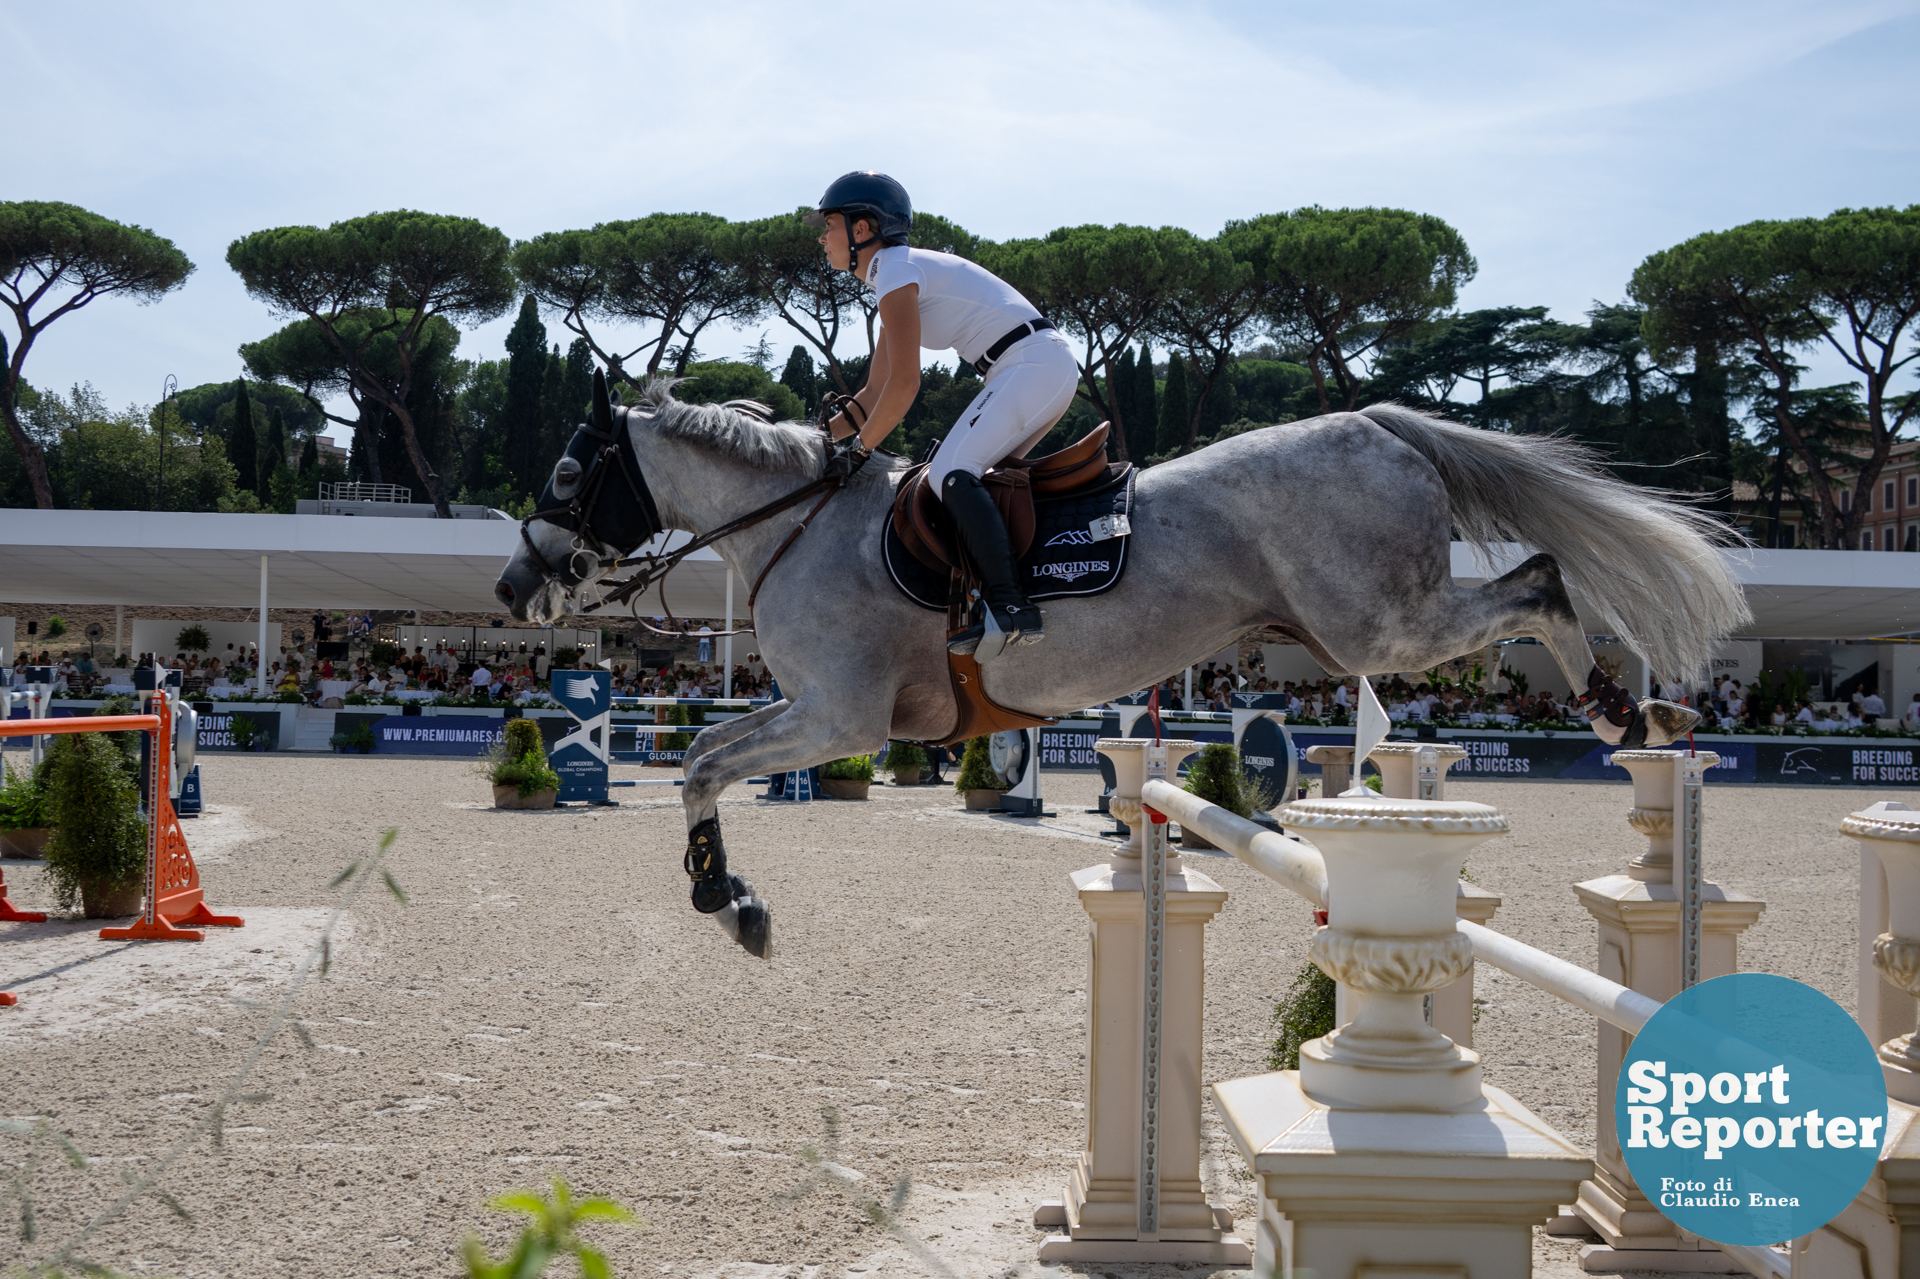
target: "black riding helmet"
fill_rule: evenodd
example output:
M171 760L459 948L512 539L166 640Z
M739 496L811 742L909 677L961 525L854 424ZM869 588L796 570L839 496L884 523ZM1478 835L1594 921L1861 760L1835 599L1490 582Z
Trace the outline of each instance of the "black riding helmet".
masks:
M806 220L810 226L824 227L826 214L837 212L843 215L849 254L849 271L857 271L858 251L876 242L891 246L907 244L912 222L911 199L902 185L887 175L869 171L855 171L843 175L830 184ZM852 227L856 214L873 214L879 225L879 235L855 242Z

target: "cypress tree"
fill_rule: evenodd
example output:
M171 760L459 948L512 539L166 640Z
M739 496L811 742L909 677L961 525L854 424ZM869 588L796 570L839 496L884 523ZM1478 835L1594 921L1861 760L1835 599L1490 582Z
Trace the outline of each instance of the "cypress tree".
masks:
M537 491L570 438L574 410L565 402L566 359L561 355L559 345L555 342L548 357L542 380L540 408L541 430L534 457L534 472L537 479L532 488Z
M1186 363L1178 352L1169 355L1167 377L1160 410L1156 452L1163 454L1177 453L1186 443L1191 405L1189 396Z
M310 479L319 467L319 453L316 436L309 435L305 441L299 455L298 474L303 481Z
M540 321L534 299L528 294L504 343L509 354L505 414L505 465L514 488L523 493L538 493L542 482L536 479L540 428L540 392L546 369L547 350L545 325Z
M270 492L271 478L277 469L286 464L287 442L284 419L280 408L276 407L271 410L263 449L259 458L260 476L259 492L265 494Z
M818 409L820 397L817 374L811 356L804 345L796 343L779 379L780 383L786 386L800 398L810 416Z
M1136 385L1134 401L1138 408L1135 418L1128 423L1128 438L1130 454L1137 461L1141 461L1154 452L1158 421L1158 399L1153 357L1149 346L1143 343L1135 368Z
M569 346L566 356L561 389L563 434L554 455L556 460L575 430L590 414L593 376L595 365L590 344L583 338L576 338Z
M237 473L236 481L240 488L256 493L260 492L258 460L258 435L253 419L253 410L244 378L236 382L237 394L234 403L235 410L228 450L229 459Z
M1125 348L1111 369L1107 381L1108 398L1119 421L1120 430L1127 440L1130 456L1136 421L1134 360L1131 348Z

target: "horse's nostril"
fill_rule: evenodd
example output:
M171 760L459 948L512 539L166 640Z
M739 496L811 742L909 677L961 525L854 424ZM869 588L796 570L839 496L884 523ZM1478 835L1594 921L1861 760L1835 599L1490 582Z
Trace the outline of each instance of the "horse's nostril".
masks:
M511 585L503 579L496 583L495 592L496 598L504 605L511 606L515 599L515 593Z

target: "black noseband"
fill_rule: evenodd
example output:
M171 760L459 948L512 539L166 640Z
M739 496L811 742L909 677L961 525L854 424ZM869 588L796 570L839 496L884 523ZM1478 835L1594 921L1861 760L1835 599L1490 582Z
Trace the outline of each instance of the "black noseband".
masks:
M579 426L562 459L573 459L578 465L568 469L569 491L564 497L557 492L551 476L535 511L521 522L521 537L525 548L549 579L556 579L569 588L577 586L596 570L614 567L622 557L664 530L657 509L635 456L629 432L617 428L604 372L595 370L591 421ZM573 546L561 565L552 564L531 538L529 526L536 519L557 525L574 533ZM623 482L614 486L607 481L616 475Z

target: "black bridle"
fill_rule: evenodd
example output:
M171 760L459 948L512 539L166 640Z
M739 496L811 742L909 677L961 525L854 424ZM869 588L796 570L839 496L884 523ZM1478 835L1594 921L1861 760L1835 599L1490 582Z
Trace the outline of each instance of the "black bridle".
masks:
M629 601L661 581L688 556L726 537L760 523L824 491L826 495L776 551L753 584L748 603L750 619L755 598L769 572L843 482L836 478L821 478L691 540L671 552L630 557L631 552L665 529L633 449L630 432L617 429L604 372L595 370L591 421L580 426L549 481L534 512L521 521L521 538L530 555L545 573L570 589L580 586L593 571L633 567L639 570L581 608L582 613ZM553 565L534 543L528 528L535 519L553 523L575 534L564 568ZM727 406L764 415L765 408L742 401ZM610 487L608 478L617 474L623 484Z
M521 540L543 572L570 588L579 586L593 570L616 567L622 556L610 547L637 548L665 528L632 448L630 435L616 427L604 372L595 370L591 420L580 425L551 476L534 512L521 521ZM573 545L562 567L551 563L533 540L528 527L535 519L555 524L574 533ZM616 476L622 481L621 487L609 490L609 479ZM611 497L604 511L601 502Z

